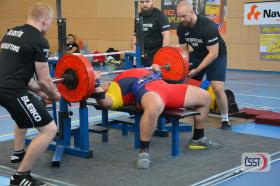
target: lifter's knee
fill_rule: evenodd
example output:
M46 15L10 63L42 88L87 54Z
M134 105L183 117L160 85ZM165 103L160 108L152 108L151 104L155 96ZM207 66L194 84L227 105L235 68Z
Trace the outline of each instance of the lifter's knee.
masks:
M150 117L152 118L157 117L161 114L164 109L164 104L161 98L158 94L152 92L145 94L142 99L141 102L141 103L145 113L146 114Z
M203 91L203 97L205 105L209 106L210 108L211 98L211 97L209 93L207 92L209 91Z

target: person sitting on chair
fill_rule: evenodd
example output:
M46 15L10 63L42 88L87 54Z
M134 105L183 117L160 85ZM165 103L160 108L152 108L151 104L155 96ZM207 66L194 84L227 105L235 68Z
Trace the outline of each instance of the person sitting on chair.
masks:
M79 45L77 44L76 40L76 36L72 34L68 34L67 39L66 48L67 46L67 53L79 53L80 51Z

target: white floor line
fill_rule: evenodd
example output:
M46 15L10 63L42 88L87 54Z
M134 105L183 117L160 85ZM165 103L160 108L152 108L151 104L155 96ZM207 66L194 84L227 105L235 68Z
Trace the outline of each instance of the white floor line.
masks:
M250 85L259 86L274 87L280 87L280 85L265 84L253 83L240 82L232 81L228 81L225 83L230 84L228 83L237 84Z
M235 93L236 96L240 96L255 97L260 98L273 99L280 100L280 97L276 97L264 96L253 95L249 94L245 94Z

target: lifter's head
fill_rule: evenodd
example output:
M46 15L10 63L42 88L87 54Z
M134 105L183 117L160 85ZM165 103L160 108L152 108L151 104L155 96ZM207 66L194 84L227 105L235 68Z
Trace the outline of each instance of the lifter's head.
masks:
M53 11L52 7L48 4L43 2L40 2L36 3L30 7L28 15L28 24L29 24L35 27L41 32L44 34L50 29L52 20L53 18Z
M108 91L110 84L109 82L104 82L106 83L101 84L101 88L106 92Z

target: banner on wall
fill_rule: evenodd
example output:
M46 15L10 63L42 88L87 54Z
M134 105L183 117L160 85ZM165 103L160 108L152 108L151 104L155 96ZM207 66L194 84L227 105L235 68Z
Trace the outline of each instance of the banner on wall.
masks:
M256 3L258 2L252 3L245 3L244 6L244 25L271 25L280 24L280 1L276 2L264 2Z
M280 26L263 26L259 28L261 29L260 41L260 58L261 60L270 61L280 61Z
M195 13L198 14L206 16L212 20L216 23L221 34L222 33L226 33L226 8L227 0L188 0L192 5L194 7L192 7ZM161 3L161 9L165 14L167 16L171 26L171 29L176 29L178 24L182 21L176 15L176 9L177 5L180 0L162 0Z

